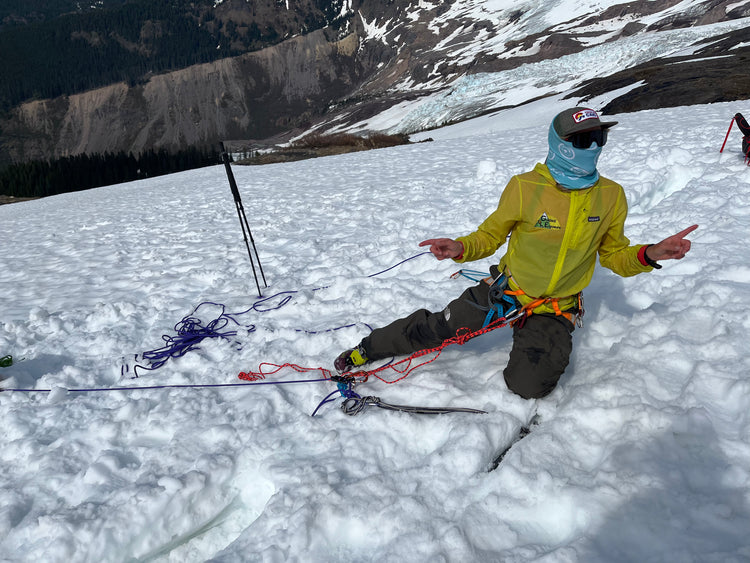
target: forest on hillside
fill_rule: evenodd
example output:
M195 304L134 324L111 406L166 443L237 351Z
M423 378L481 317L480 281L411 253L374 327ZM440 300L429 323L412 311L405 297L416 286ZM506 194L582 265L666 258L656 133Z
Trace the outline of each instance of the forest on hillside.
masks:
M221 152L215 148L192 148L172 153L165 150L150 150L136 156L131 153L82 154L48 161L34 161L11 165L0 171L0 194L20 198L30 198L41 197L105 186L192 169L219 164L221 160Z
M97 0L92 4L82 3L78 0L1 0L0 5L0 32L4 28L49 20L70 13L83 13L89 11L108 9L122 5L129 0Z
M28 99L43 99L72 94L121 81L134 85L147 80L152 75L253 51L279 42L289 36L341 23L340 10L341 0L306 0L295 5L294 11L287 10L284 0L252 0L231 6L229 0L215 7L213 0L171 0L167 2L148 0L110 0L96 9L65 13L66 0L54 0L43 10L38 0L10 0L0 12L0 111L9 109ZM40 10L33 9L35 2L40 5Z

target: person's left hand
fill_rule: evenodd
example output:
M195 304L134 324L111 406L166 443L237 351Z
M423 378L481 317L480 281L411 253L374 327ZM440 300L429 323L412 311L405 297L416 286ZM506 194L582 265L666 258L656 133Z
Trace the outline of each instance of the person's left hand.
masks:
M656 244L649 246L646 251L648 258L654 261L670 259L682 259L691 248L691 241L683 238L698 228L698 225L693 225L678 233L667 238Z

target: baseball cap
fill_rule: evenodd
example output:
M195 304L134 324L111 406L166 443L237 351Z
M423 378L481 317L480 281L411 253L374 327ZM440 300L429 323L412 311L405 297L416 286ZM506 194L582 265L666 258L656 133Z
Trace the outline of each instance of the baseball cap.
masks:
M562 138L568 137L577 132L584 131L599 127L606 129L617 124L617 121L602 122L598 114L595 110L584 107L574 107L563 111L556 115L552 124L557 134Z

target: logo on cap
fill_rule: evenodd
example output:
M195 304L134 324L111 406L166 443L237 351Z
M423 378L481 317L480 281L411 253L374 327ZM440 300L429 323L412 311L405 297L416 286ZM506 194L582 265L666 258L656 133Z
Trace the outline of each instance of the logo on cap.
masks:
M579 123L586 120L591 119L599 119L598 114L594 110L586 109L581 111L574 113L572 117L575 123Z

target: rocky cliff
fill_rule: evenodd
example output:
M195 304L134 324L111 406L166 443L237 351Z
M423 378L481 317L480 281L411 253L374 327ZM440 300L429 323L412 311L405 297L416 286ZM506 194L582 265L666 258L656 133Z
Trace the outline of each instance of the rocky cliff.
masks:
M8 160L21 161L84 153L129 151L136 153L152 148L176 149L191 145L203 145L233 138L263 138L309 121L342 92L353 88L355 79L365 71L356 57L360 42L356 33L351 33L342 39L329 41L323 31L316 31L256 52L151 77L146 84L131 86L120 83L79 94L54 99L29 102L15 108L1 124L4 154Z

